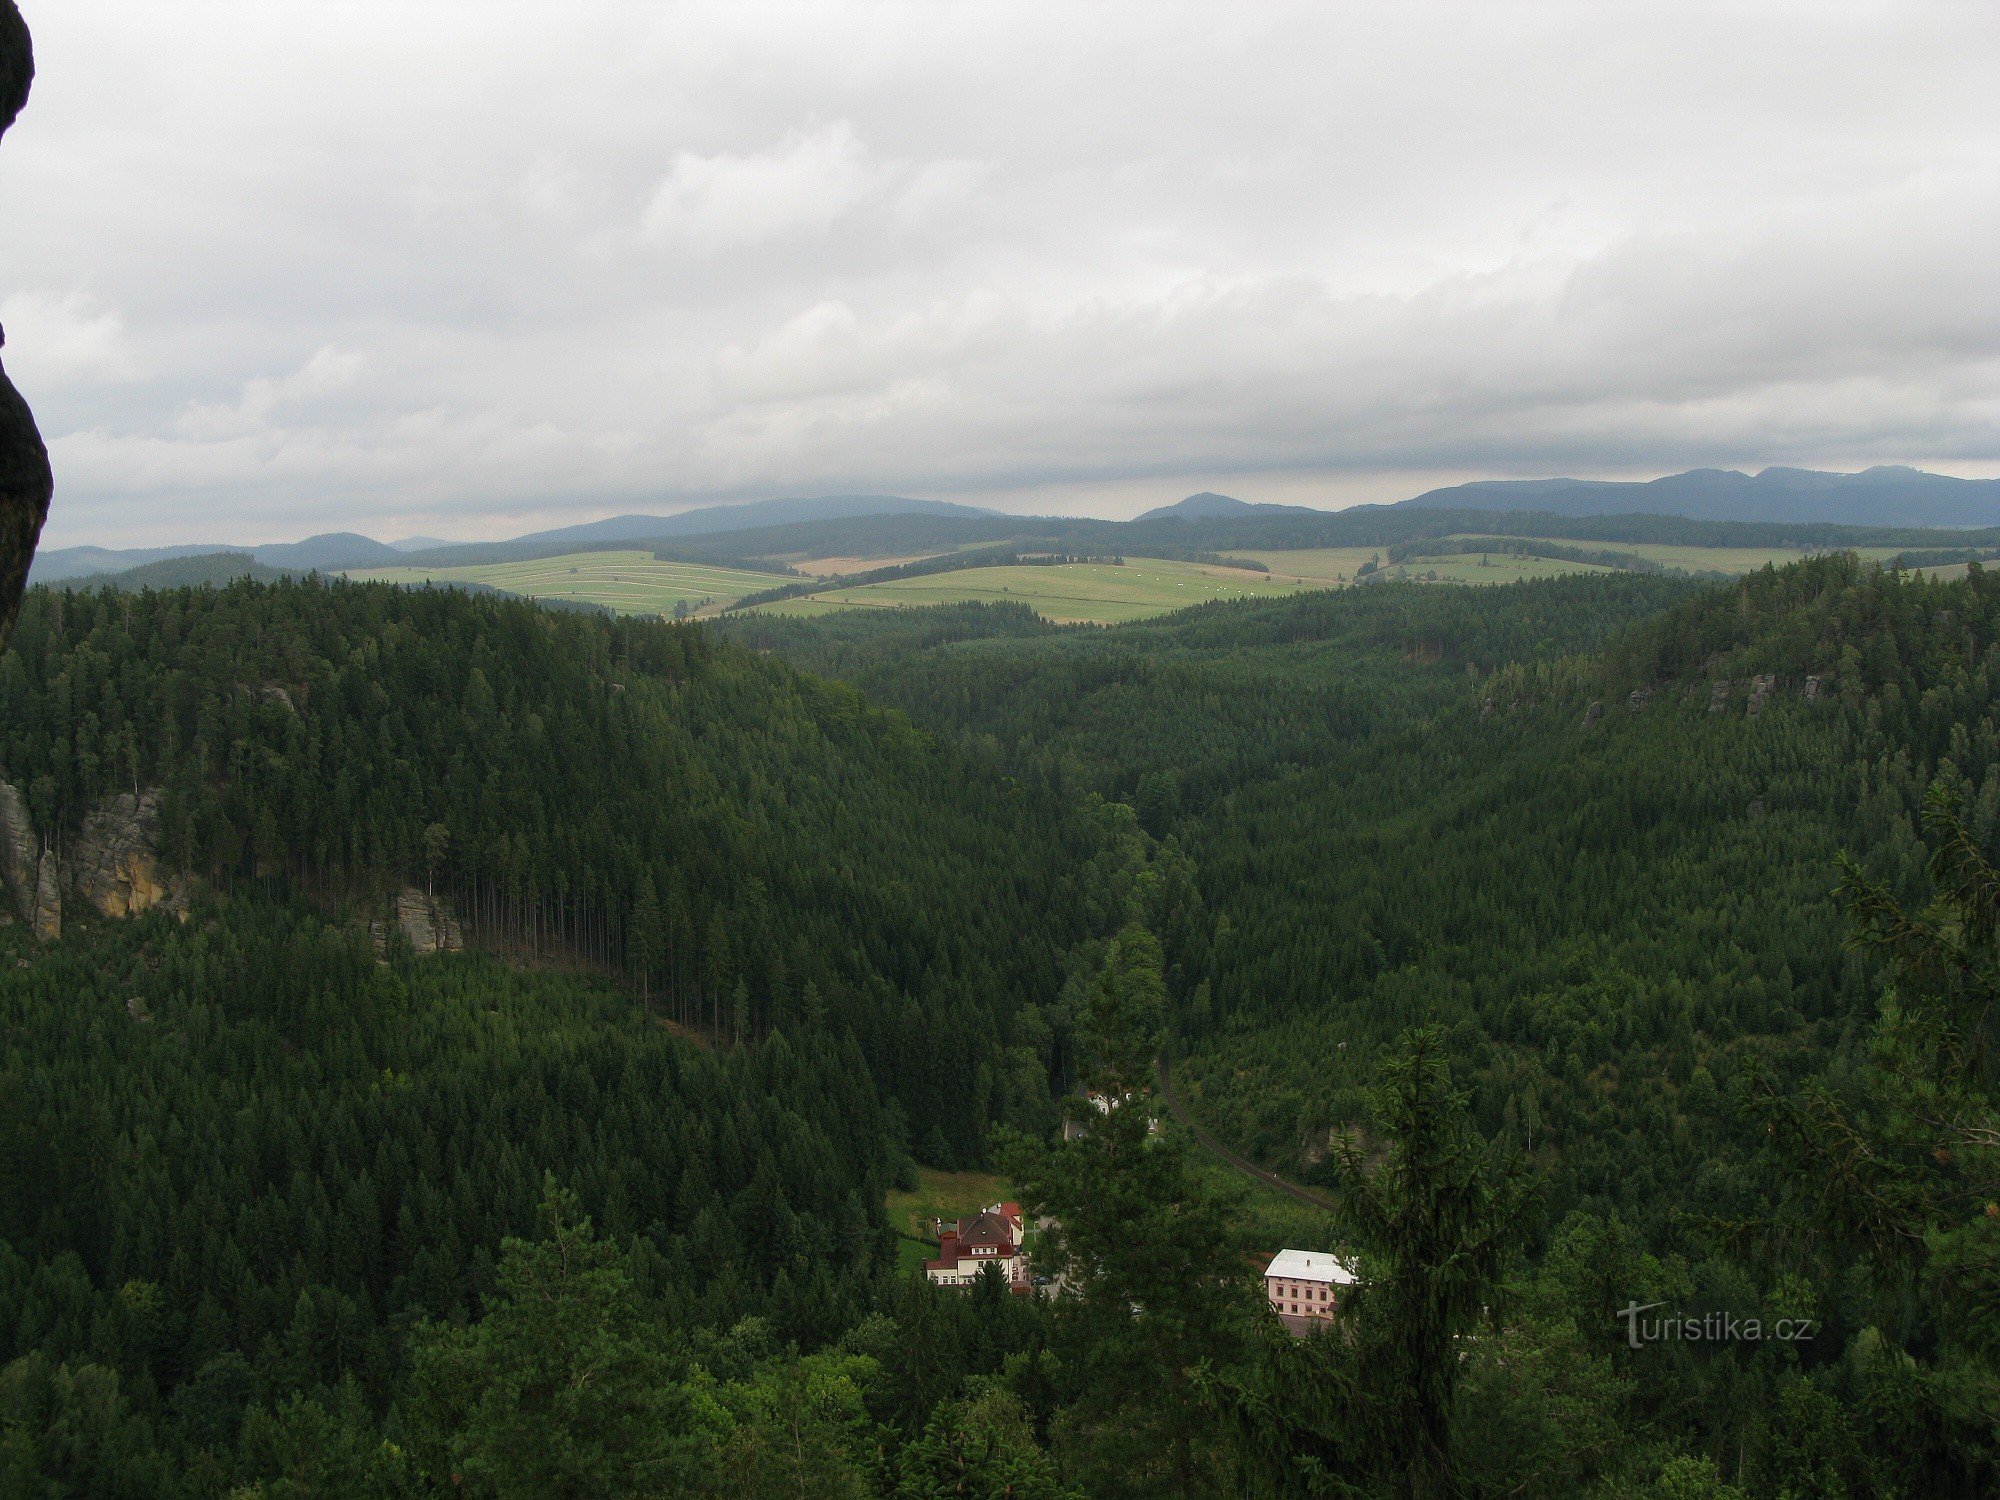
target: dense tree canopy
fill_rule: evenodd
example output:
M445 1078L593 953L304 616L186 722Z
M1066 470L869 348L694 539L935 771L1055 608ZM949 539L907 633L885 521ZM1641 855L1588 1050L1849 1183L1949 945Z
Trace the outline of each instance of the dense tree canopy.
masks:
M193 881L187 916L72 920L54 945L0 926L0 1491L61 1494L1402 1495L1981 1496L1998 1482L1993 1059L2000 585L1978 569L1942 585L1829 557L1711 589L1630 571L1478 591L1393 585L1199 609L1135 627L1056 629L1019 609L971 607L683 627L564 614L487 596L310 582L32 596L0 668L0 775L21 788L37 832L65 850L107 793L160 787L164 867ZM1273 1211L1222 1189L1189 1133L1153 1127L1158 1052L1200 1117L1233 1144L1333 1195L1330 1237L1363 1277L1334 1335L1294 1340L1259 1305ZM936 1290L900 1271L884 1192L927 1165L1002 1163L1033 1218L1050 1297ZM466 921L468 952L425 956L366 927L408 885L433 890ZM1681 1318L1783 1319L1806 1338L1641 1341L1626 1317L1654 1304Z

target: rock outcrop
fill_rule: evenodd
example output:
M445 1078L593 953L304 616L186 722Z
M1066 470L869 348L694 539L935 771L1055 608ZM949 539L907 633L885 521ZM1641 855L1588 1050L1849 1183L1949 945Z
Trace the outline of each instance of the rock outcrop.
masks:
M5 647L17 615L26 578L54 485L47 452L27 405L0 368L0 649ZM30 36L13 0L0 0L0 135L4 135L27 100L34 73ZM0 330L0 346L4 346L4 330Z
M15 785L0 779L0 909L9 905L22 921L32 921L38 878L38 845L23 798Z
M157 906L185 914L186 891L162 872L158 858L160 794L157 788L135 794L121 793L102 799L86 818L67 867L68 884L103 916L127 918Z
M391 930L399 930L414 952L420 956L464 949L462 926L447 904L415 887L405 887L394 897L392 917L370 924L378 956L387 956Z
M64 895L71 892L101 915L123 919L158 907L186 918L189 892L186 882L163 871L159 856L160 791L153 789L105 797L89 812L75 838L67 842L61 854L38 838L17 788L0 780L0 881L13 907L41 941L56 941L62 930Z
M31 919L34 936L40 942L54 942L61 936L62 908L60 892L60 870L54 850L44 850L40 857L35 901Z

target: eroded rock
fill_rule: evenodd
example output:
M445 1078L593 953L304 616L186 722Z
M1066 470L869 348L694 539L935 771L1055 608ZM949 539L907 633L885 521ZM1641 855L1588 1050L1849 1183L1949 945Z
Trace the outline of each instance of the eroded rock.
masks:
M60 869L54 850L44 850L40 856L35 900L31 918L33 933L38 942L54 942L60 938L62 927L62 907L60 889Z
M122 793L103 798L87 816L69 861L69 885L100 914L121 919L161 906L185 915L185 890L162 870L158 859L160 792L155 787L136 794Z
M17 788L7 781L0 780L0 894L24 922L32 920L38 876L38 842L28 816L25 801Z
M424 956L440 952L461 950L464 946L462 926L446 902L412 886L403 888L393 900L393 923L417 955ZM389 920L370 924L378 956L386 956L391 928Z

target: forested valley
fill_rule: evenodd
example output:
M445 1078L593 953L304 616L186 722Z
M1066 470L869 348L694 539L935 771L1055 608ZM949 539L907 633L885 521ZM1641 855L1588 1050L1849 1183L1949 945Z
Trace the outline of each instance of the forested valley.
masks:
M682 626L586 616L453 591L310 582L31 595L0 669L0 770L41 839L66 850L107 798L153 796L177 900L124 920L77 912L55 943L0 925L0 1493L51 1495L1324 1495L1981 1496L2000 1486L2000 1192L1993 1064L2000 584L1980 570L1941 585L1832 556L1718 585L1630 572L1476 589L1391 584L1201 609L1116 629L1050 627L1022 608L972 606ZM1264 1306L1262 1228L1184 1130L1151 1131L1161 1053L1192 1112L1223 1140L1324 1193L1363 1279L1333 1334L1294 1340ZM1053 1296L937 1290L901 1269L882 1196L918 1168L998 1167L1033 1214ZM1636 1305L1810 1330L1800 1338L1639 1338ZM465 951L417 953L387 914L406 889L457 914ZM1084 1086L1125 1103L1060 1139Z

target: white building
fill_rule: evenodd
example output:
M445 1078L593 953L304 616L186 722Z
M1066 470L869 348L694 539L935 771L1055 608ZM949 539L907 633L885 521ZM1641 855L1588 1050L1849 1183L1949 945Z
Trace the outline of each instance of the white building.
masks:
M1021 1246L1024 1225L1021 1209L1015 1202L1002 1202L960 1220L950 1228L942 1228L939 1255L925 1264L926 1276L934 1285L964 1287L976 1281L984 1266L993 1265L1012 1291L1025 1293L1029 1288L1027 1265Z
M1350 1265L1330 1252L1283 1249L1273 1258L1264 1274L1268 1303L1292 1332L1302 1334L1334 1316L1342 1290L1358 1280Z

